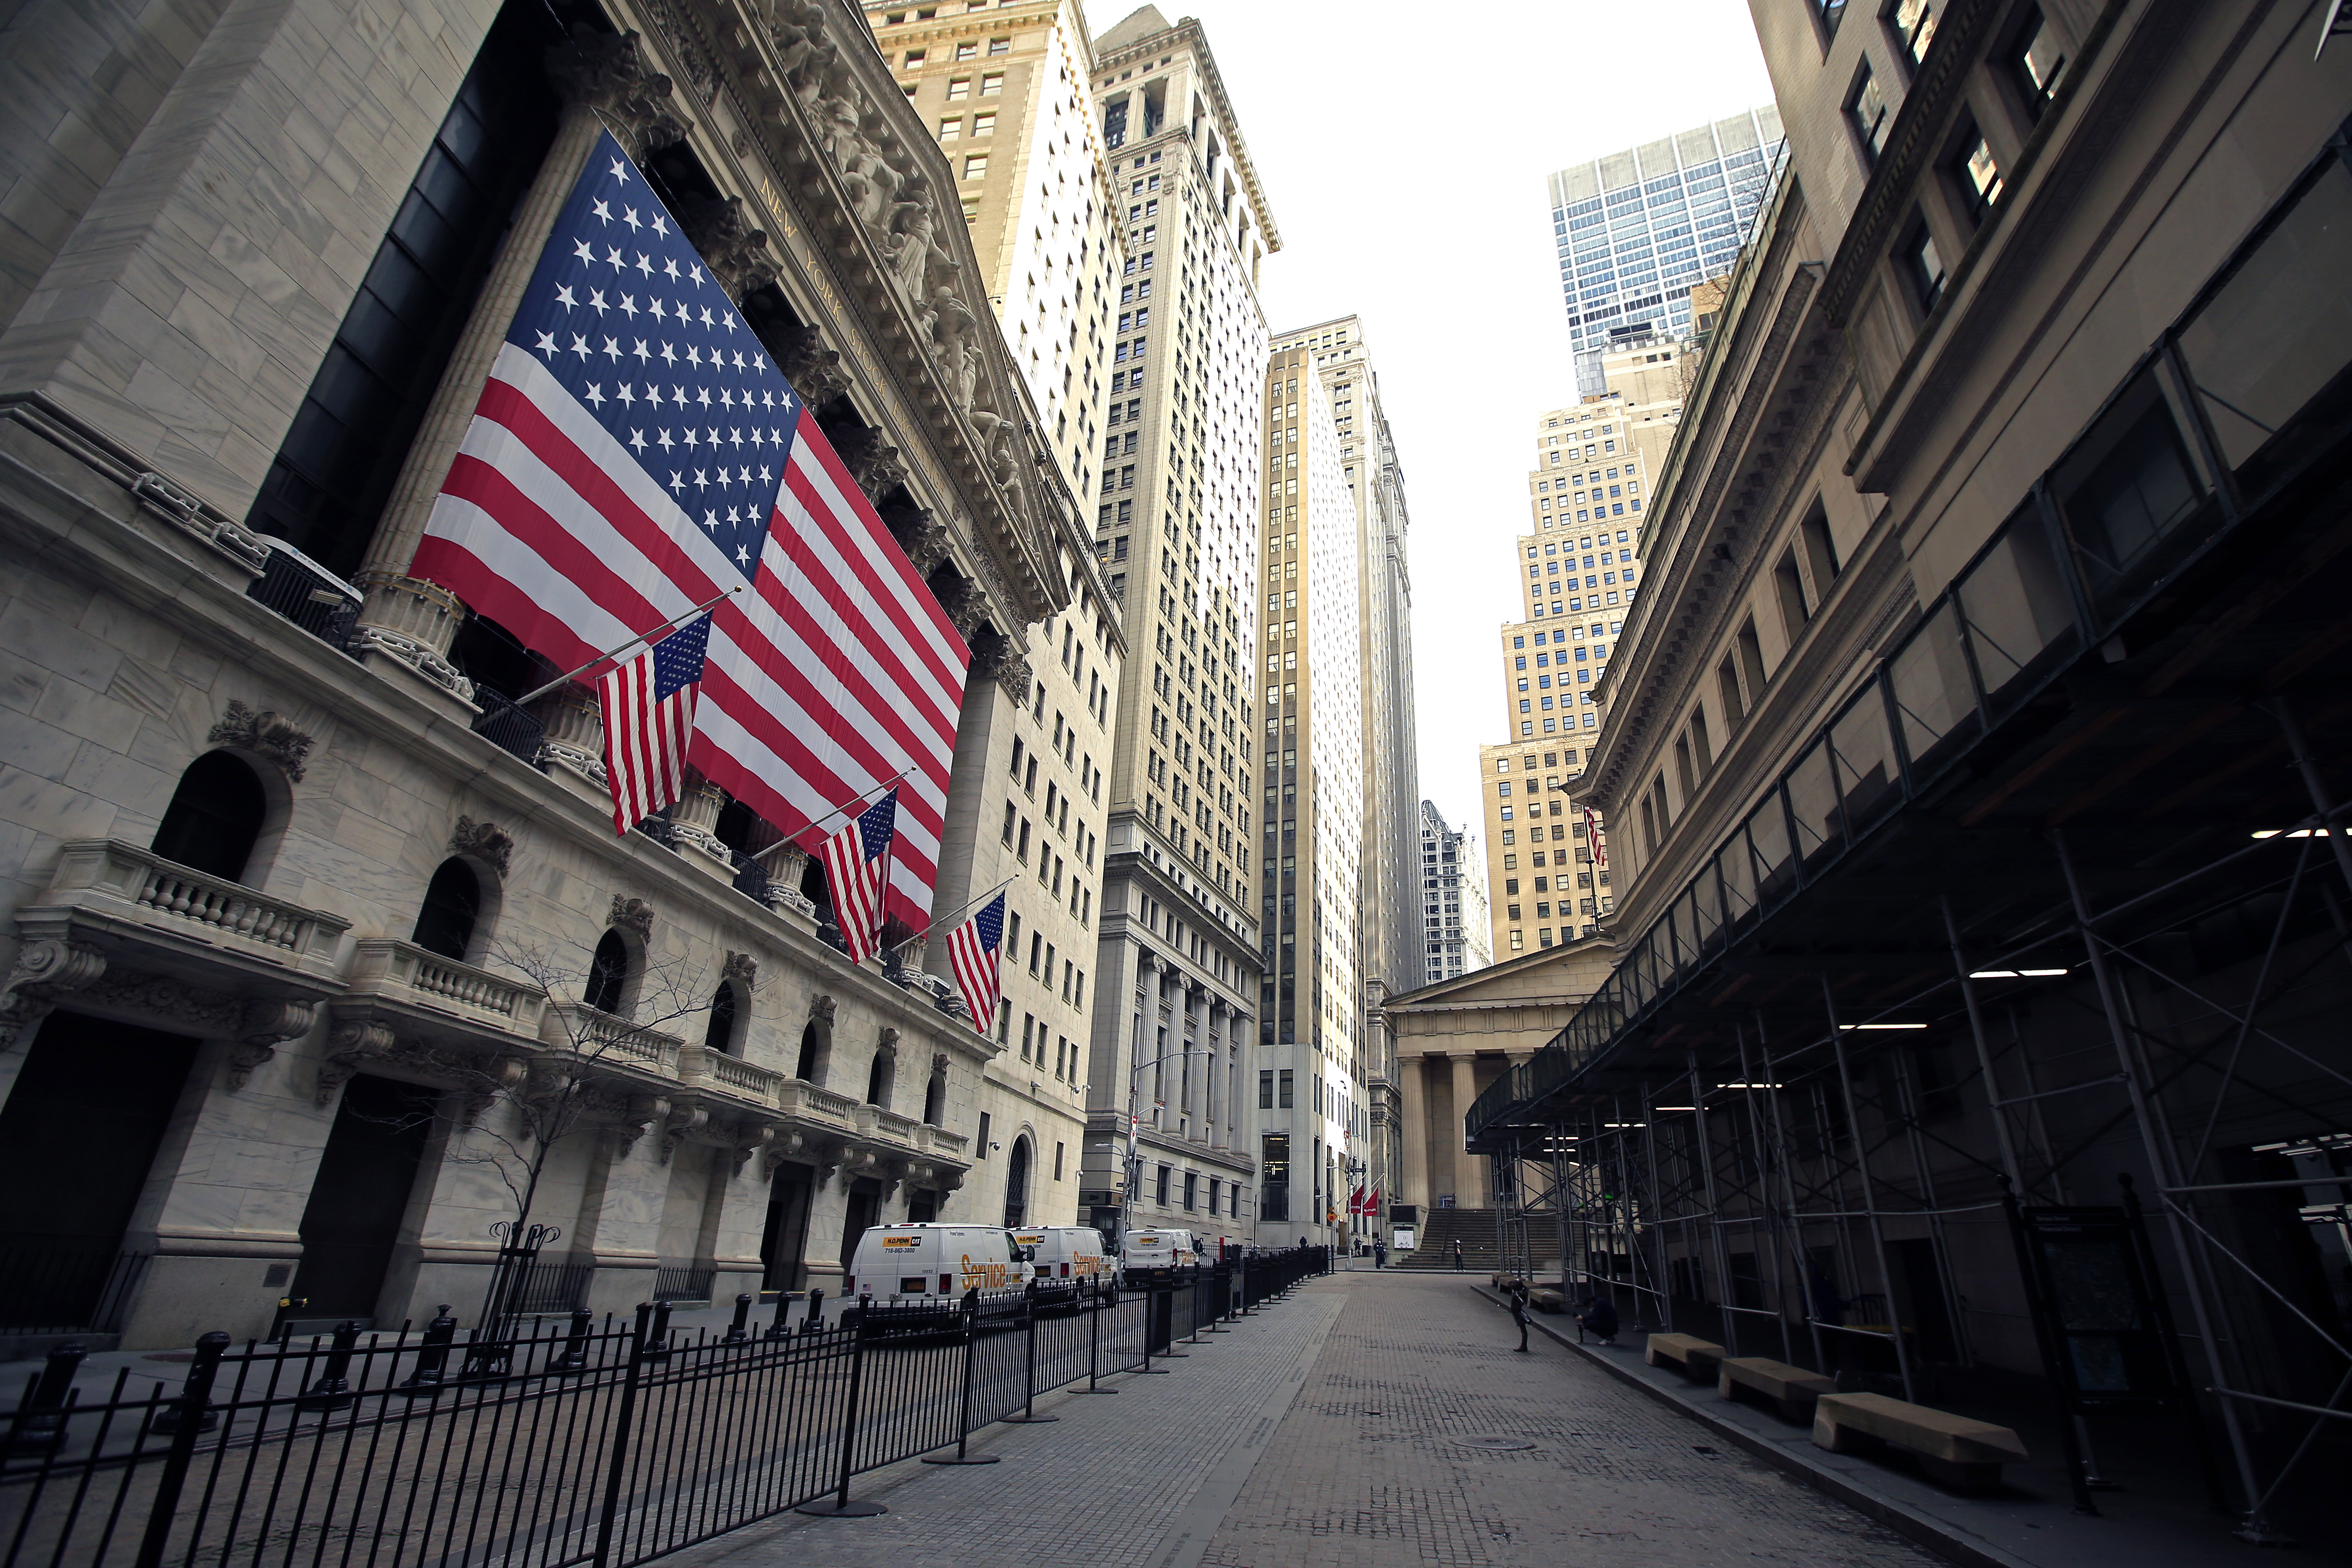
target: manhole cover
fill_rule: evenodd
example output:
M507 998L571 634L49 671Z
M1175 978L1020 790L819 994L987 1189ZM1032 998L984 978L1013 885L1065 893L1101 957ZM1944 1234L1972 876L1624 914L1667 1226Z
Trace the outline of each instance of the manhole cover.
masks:
M1536 1447L1535 1443L1502 1436L1457 1440L1464 1446L1487 1451L1502 1452L1532 1450Z

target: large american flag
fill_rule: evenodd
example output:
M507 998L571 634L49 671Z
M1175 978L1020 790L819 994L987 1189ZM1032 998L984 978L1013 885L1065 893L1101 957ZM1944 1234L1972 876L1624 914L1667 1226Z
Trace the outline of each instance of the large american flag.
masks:
M1001 948L1006 919L1006 896L1001 892L952 931L947 942L951 969L978 1033L986 1036L992 1026L1001 994Z
M632 162L608 132L590 153L513 320L410 570L447 588L561 668L574 668L742 582L750 586L714 611L697 721L687 761L791 838L903 773L904 797L885 911L917 929L926 923L936 876L950 763L970 653L791 387Z
M608 781L614 800L616 833L625 834L637 821L677 802L682 796L687 752L693 733L697 699L705 667L711 619L707 615L695 617L601 679L599 687L606 744Z
M893 859L898 814L898 791L894 788L824 842L819 854L837 923L852 963L862 963L877 950L886 916L882 904L883 876Z

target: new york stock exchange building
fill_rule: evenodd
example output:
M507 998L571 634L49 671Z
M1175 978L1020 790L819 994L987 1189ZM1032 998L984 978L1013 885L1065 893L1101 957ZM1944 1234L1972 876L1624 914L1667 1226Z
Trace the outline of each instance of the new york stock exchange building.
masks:
M539 1245L532 1308L554 1311L838 1285L845 1240L877 1219L1043 1216L1084 1108L991 1080L1005 1034L961 1000L942 933L1001 877L995 804L1015 723L1044 722L1047 626L1070 670L1116 671L1119 632L984 295L945 162L844 0L173 0L58 23L26 66L47 99L9 110L0 383L5 979L0 1007L0 1338L116 1333L130 1350L354 1319L384 1326L478 1307L502 1246ZM782 820L692 768L672 806L618 834L595 682L414 564L583 170L615 145L612 267L551 363L656 403L640 425L721 426L683 361L645 365L649 327L742 330L726 361L782 371L873 530L878 574L919 586L961 645L930 803L938 935L852 964L810 850L845 818ZM622 254L663 215L691 245L690 284ZM726 483L741 440L668 465Z

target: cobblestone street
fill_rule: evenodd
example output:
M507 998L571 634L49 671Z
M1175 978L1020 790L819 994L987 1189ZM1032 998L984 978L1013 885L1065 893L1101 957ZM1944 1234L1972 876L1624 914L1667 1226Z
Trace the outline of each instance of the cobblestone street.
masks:
M1936 1561L1880 1526L1740 1454L1710 1451L1703 1431L1538 1337L1525 1358L1512 1352L1509 1323L1454 1276L1360 1272L1329 1278L1189 1351L1170 1374L1115 1378L1116 1397L1072 1395L1039 1406L1061 1417L1052 1426L992 1428L975 1447L1003 1457L1001 1465L957 1469L907 1465L870 1477L855 1490L891 1510L866 1521L795 1520L744 1531L683 1555L698 1568L877 1568L1001 1563L1033 1549L1042 1561L1157 1568L1295 1568L1306 1566L1799 1563L1813 1568L1927 1564Z

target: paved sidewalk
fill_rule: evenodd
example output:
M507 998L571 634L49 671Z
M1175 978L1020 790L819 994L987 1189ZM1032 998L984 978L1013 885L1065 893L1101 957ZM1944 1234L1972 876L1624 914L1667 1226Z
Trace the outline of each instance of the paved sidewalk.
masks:
M680 1554L680 1568L936 1568L1024 1562L1139 1568L1421 1568L1438 1565L1787 1564L1800 1568L1927 1568L1937 1561L1875 1523L1735 1450L1713 1451L1687 1422L1539 1338L1528 1357L1511 1352L1507 1325L1458 1278L1357 1271L1307 1284L1289 1300L1194 1347L1164 1375L1116 1377L1116 1397L1070 1395L1040 1404L1056 1425L990 1428L974 1445L1003 1463L969 1469L902 1465L861 1479L853 1490L892 1510L877 1520L788 1520L750 1528Z
M1202 1568L1422 1568L1432 1565L1788 1564L1813 1568L1922 1568L1937 1561L1888 1530L1737 1450L1709 1444L1704 1432L1537 1335L1527 1356L1513 1352L1511 1325L1455 1276L1384 1273L1347 1277L1317 1288L1346 1301L1297 1399L1207 1549Z
M1305 1380L1346 1297L1325 1280L1181 1350L1167 1373L1118 1375L1103 1381L1113 1395L1072 1393L1038 1400L1038 1413L1058 1417L1054 1425L992 1426L974 1436L971 1450L1002 1457L997 1465L962 1468L902 1463L856 1479L852 1496L882 1502L890 1511L877 1519L821 1520L791 1515L723 1536L669 1559L680 1568L988 1568L997 1563L1083 1564L1091 1568L1191 1568Z

